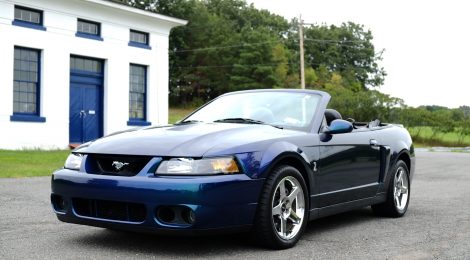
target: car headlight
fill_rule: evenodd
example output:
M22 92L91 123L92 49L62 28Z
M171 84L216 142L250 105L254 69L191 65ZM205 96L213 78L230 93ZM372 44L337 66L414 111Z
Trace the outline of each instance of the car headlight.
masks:
M233 174L240 173L239 168L234 158L230 157L222 157L220 158L205 158L201 159L183 158L173 158L169 160L162 161L157 170L155 174L162 175L205 175L228 174Z
M77 154L71 153L66 160L64 167L64 168L74 170L79 170L83 157L83 155L81 154Z

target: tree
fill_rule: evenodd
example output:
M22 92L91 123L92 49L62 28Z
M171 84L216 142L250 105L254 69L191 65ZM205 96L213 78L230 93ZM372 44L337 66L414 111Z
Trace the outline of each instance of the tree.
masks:
M322 66L326 67L330 71L334 71L340 74L344 80L348 82L347 87L354 91L366 90L369 87L377 87L383 84L386 73L383 68L377 66L382 57L376 54L374 46L372 42L373 37L371 31L365 31L362 25L349 22L338 26L316 25L308 26L304 29L305 35L305 43L304 41L306 63L316 70Z

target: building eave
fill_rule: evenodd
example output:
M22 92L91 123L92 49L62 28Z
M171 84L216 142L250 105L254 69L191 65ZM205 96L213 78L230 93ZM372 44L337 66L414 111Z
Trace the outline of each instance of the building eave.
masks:
M172 25L172 27L181 26L186 25L189 21L177 18L159 14L152 12L147 11L136 8L122 4L121 4L107 0L82 0L82 1L99 5L127 12L144 16L168 23Z

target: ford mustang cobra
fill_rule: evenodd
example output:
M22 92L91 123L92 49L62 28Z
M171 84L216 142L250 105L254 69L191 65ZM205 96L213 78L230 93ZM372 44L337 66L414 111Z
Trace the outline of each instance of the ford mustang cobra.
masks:
M327 107L331 95L321 91L305 90L254 90L229 93L216 98L174 125L139 128L113 134L77 147L66 160L64 168L53 173L51 198L53 209L59 220L66 222L115 229L169 233L195 233L221 231L247 231L255 241L272 248L286 248L294 246L301 236L309 220L361 207L371 206L374 212L382 216L401 217L407 211L415 159L412 141L407 131L402 126L382 123L377 120L366 123L343 120L340 113Z

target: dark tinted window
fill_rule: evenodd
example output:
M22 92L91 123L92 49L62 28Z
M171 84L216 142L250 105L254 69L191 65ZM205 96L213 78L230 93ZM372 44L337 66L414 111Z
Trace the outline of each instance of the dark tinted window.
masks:
M14 92L13 101L13 113L37 114L38 110L37 108L38 98L39 78L40 54L39 50L30 49L15 47L14 52L14 75L13 88Z
M130 30L130 41L132 42L139 43L143 44L148 45L148 33L141 32L133 30Z
M71 57L70 62L70 69L73 70L77 70L90 72L95 73L102 73L102 62L97 60L87 58L75 57Z
M78 19L77 26L77 32L82 33L94 35L100 35L100 24L95 22L88 21L80 19Z
M24 7L16 6L15 5L15 9L14 16L15 20L38 24L42 24L42 11L37 10Z
M139 120L145 120L145 112L146 90L146 67L140 65L130 64L130 80L129 87L130 85L129 96L129 118Z

